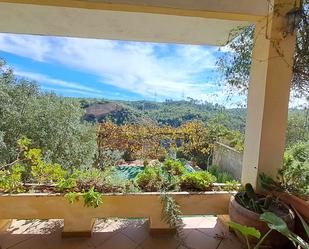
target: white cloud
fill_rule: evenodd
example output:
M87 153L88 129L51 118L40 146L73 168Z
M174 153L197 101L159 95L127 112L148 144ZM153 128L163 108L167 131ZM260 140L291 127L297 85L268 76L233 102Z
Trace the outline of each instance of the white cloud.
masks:
M84 86L79 83L65 81L57 79L51 78L49 76L42 74L30 72L20 71L18 69L13 72L18 76L28 78L41 83L42 84L46 84L61 87L69 88L69 90L73 90L74 89L79 91L83 91L86 93L99 93L102 91L96 90L96 89Z
M42 89L43 90L49 92L57 92L57 93L61 92L63 96L64 95L65 95L64 93L75 96L74 94L84 95L86 97L100 98L104 97L100 94L99 94L92 92L91 93L83 91L72 89L62 89L50 87L43 86Z
M32 36L15 35L7 34L1 34L0 32L0 50L10 53L15 54L22 56L31 58L38 61L43 61L46 54L51 52L52 48L50 43L46 43L46 37L44 37L36 36L34 40Z
M201 81L199 74L207 74L206 70L216 70L216 65L215 48L190 45L173 45L145 43L113 41L92 39L68 38L50 37L8 34L0 34L0 50L33 59L34 60L60 64L66 67L94 75L103 83L112 85L128 91L140 94L146 98L151 97L156 93L159 98L179 98L183 95L195 98L202 98L206 100L210 98L213 85L213 82L195 83ZM48 79L44 76L36 74L30 74L26 75L24 71L24 76L34 79L38 81L43 81L60 86L89 91L95 90L78 84L55 79Z

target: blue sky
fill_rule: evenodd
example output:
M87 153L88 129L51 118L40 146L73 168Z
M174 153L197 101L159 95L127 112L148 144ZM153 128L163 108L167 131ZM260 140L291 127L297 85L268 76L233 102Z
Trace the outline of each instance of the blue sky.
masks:
M219 51L219 47L148 43L75 38L4 34L0 34L0 57L5 59L9 66L13 67L18 76L23 77L37 81L43 91L53 91L60 95L67 96L133 100L145 99L162 101L166 99L180 99L188 97L231 106L243 101L243 98L236 96L228 102L226 98L227 87L222 82L222 78L216 64L218 57L229 51L226 47Z

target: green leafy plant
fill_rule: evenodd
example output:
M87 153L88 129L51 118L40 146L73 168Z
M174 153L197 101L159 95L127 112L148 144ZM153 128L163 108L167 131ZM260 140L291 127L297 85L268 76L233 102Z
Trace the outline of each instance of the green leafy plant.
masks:
M291 193L305 199L309 199L309 162L309 142L305 143L298 143L291 147L285 152L284 157L284 161L283 166L278 172L277 178L273 179L265 174L260 174L260 183L263 188L267 190L276 191L281 191Z
M30 168L30 172L31 180L38 183L42 184L49 183L53 183L58 181L62 179L67 175L67 171L63 169L60 164L47 162L43 159L42 150L37 148L30 148L32 141L27 138L22 138L17 141L18 147L19 152L16 160L8 164L1 167L0 168L11 168L11 172L15 173L15 177L17 174L16 170L21 168L24 174L27 174L26 170ZM19 172L21 177L20 169Z
M77 186L76 179L77 178L70 177L66 179L61 179L61 180L57 182L56 189L61 192L68 190L70 190L76 187Z
M91 186L90 190L84 193L83 194L84 201L84 205L88 207L92 207L96 208L103 202L102 199L101 193L95 191L93 186L92 188Z
M105 192L112 193L110 192L117 193L140 192L138 191L140 191L138 187L134 181L127 179L124 175L120 174L116 169L110 172L106 172L103 177L103 185L101 185L100 189L97 189L101 192Z
M251 249L251 246L249 240L250 237L253 237L257 239L260 239L261 235L260 230L259 232L256 228L252 227L245 226L235 222L231 221L229 223L228 221L228 226L234 230L239 232L244 238L248 249ZM260 241L264 242L263 241L266 237L265 235ZM258 245L254 247L254 249L258 249L259 247L259 245Z
M238 192L235 196L235 200L241 205L247 209L260 214L266 211L268 211L275 203L278 207L281 203L271 196L261 196L256 194L251 184L247 183L245 186L245 191L243 192Z
M220 170L217 166L213 165L209 166L207 169L212 175L216 176L216 182L220 183L224 183L234 181L235 179L229 172Z
M285 221L281 218L275 214L271 212L264 212L260 217L261 220L266 222L267 224L270 229L268 233L266 234L268 234L273 230L274 230L280 233L286 237L291 241L292 241L295 246L299 246L304 249L309 249L309 244L303 239L298 235L289 230L289 229ZM308 225L303 221L305 225L305 229L308 236Z
M176 238L179 244L185 248L191 248L186 245L186 243L183 235L183 226L184 226L183 222L181 218L182 213L179 205L176 201L172 196L165 192L161 192L160 198L162 206L162 220L169 224L170 228L175 229L176 234Z
M9 170L1 170L0 173L0 191L7 192L11 192L9 193L15 192L19 193L25 191L22 181L22 175L25 169L20 163L11 166Z
M309 183L308 185L309 179L309 143L298 143L289 149L285 152L283 168L279 170L278 175L278 179L277 179L281 186L283 190L292 193L299 195L309 195Z
M180 185L182 190L199 191L205 191L209 190L214 182L216 182L216 177L214 176L210 173L206 171L198 171L194 172L186 173L180 178Z
M52 183L64 179L67 173L67 171L62 169L61 165L59 164L46 163L46 162L41 161L31 166L31 173L35 181L36 181L41 184L48 183Z
M101 148L99 148L95 159L94 166L99 169L104 170L111 167L116 166L122 159L123 153L117 150L112 150Z
M252 249L250 244L249 241L250 236L259 239L258 243L254 247L254 249L259 249L262 245L265 240L270 234L272 231L276 231L280 233L286 237L291 241L292 241L295 246L299 246L304 249L309 249L309 244L302 238L296 234L290 231L285 221L274 213L272 212L265 212L260 215L260 220L266 222L269 228L269 229L261 239L261 234L258 230L253 227L248 227L235 222L229 221L228 226L242 234L245 239L246 243L248 249ZM309 227L300 215L297 213L299 217L308 236L309 236Z
M136 176L135 181L138 186L144 191L149 192L153 192L158 191L162 189L164 189L168 187L168 177L165 173L161 168L162 167L147 167L141 172Z
M79 199L79 196L81 196L81 193L77 192L70 192L66 194L65 193L64 198L71 204L72 204Z
M70 192L64 195L64 197L69 203L73 204L74 202L79 200L79 197L82 197L84 201L84 205L87 207L91 207L96 208L103 202L102 199L101 193L98 192L94 190L93 186L90 190L82 193L78 192Z
M170 174L175 176L179 176L185 173L186 169L185 167L181 162L169 159L163 163L163 169L167 171Z
M239 191L241 187L239 182L235 180L231 180L233 181L229 181L225 182L225 185L221 188L225 191Z
M162 220L168 223L171 228L178 228L178 229L182 228L182 221L180 217L181 213L180 207L179 205L174 198L166 193L161 193L160 197L162 205Z

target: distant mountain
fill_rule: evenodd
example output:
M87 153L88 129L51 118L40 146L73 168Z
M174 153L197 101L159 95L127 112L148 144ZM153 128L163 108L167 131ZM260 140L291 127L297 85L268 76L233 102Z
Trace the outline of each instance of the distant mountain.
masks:
M143 101L114 101L90 99L80 99L81 105L86 111L85 120L92 122L103 122L106 120L110 120L118 124L132 123L145 124L153 123L160 125L170 125L174 127L179 126L185 122L193 120L200 120L204 122L208 122L211 119L215 118L228 128L237 130L244 131L246 109L227 109L224 107L217 104L213 104L206 102L202 102L191 99L188 101L180 101L166 100L165 102Z

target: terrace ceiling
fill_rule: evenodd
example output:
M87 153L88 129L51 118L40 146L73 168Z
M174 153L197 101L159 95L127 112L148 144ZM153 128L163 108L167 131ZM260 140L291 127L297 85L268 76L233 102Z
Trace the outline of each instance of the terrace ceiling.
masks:
M268 12L268 0L103 0L99 1L71 0L47 0L43 1L31 0L0 0L0 32L28 34L79 37L158 42L217 45L224 45L236 35L235 29L252 23L266 16Z

